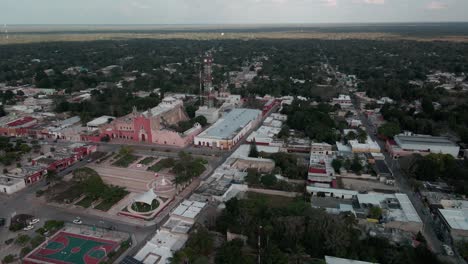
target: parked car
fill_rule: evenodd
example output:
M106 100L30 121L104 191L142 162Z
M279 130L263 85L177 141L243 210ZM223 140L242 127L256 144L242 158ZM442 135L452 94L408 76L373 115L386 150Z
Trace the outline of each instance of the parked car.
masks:
M13 243L14 239L12 238L11 238L5 241L6 246L7 245L11 245L9 244Z
M446 254L449 256L454 256L454 253L451 247L445 244L442 245L444 249Z
M29 225L23 228L24 231L28 231L34 229L34 226L33 225Z
M6 219L4 218L0 218L0 227L5 225L6 221Z
M34 220L33 218L30 222L31 225L35 224L41 221L39 220L41 219L36 218Z
M76 217L73 221L74 224L81 225L82 223L82 219L81 221L80 217Z

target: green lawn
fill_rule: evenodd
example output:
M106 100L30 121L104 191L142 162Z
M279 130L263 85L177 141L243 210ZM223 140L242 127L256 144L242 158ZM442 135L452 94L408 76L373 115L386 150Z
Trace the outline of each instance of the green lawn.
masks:
M140 156L130 155L126 155L122 157L112 164L115 166L127 168L128 166L140 158Z
M163 169L166 168L170 168L174 166L175 164L175 160L171 158L167 158L161 160L152 166L148 168L148 170L156 172L158 172Z
M156 159L153 157L147 157L145 158L138 163L140 163L144 165L148 165L154 161Z
M270 207L282 208L286 207L294 202L294 198L292 198L281 196L257 193L248 191L246 196L250 199L254 199L265 200Z
M78 184L73 184L65 190L55 195L52 199L53 200L57 202L63 203L64 202L73 202L74 200L79 198L84 192L84 190L82 186Z
M94 198L87 196L86 197L77 203L76 205L86 208L90 207L91 205L95 200Z
M128 191L122 190L124 191L120 191L113 196L112 197L111 199L105 200L103 201L94 208L95 209L103 211L107 211L113 206L126 196L128 193Z

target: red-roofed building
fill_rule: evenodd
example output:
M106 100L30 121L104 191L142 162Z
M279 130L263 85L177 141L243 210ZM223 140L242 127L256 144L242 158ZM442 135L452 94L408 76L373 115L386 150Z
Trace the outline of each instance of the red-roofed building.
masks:
M333 180L335 180L334 171L331 165L332 158L327 152L322 154L315 153L313 150L311 153L308 171L308 181L310 185L317 187L323 187L328 188L332 187Z
M30 127L36 124L37 122L38 121L34 118L27 116L26 116L13 121L14 122L7 123L6 126L12 128L21 128Z

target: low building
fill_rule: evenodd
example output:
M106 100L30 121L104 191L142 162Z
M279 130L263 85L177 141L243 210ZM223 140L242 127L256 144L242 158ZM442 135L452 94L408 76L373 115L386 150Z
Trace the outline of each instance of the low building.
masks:
M194 224L196 218L204 207L205 207L206 203L188 200L184 200L181 204L172 211L169 218L156 233L138 252L133 258L145 264L168 264L174 253L175 252L183 247L188 239L188 233Z
M241 109L234 109L206 130L194 137L194 144L197 146L213 147L223 149L230 149L234 146L253 128L260 122L263 113L259 110L239 108Z
M276 127L266 126L263 125L249 135L247 139L247 142L251 142L255 141L256 144L261 145L274 145L278 143L275 140L275 136L279 133L281 129Z
M42 165L29 165L27 166L23 166L20 168L15 169L9 172L8 177L20 179L26 184L32 184L44 178L47 173L47 167Z
M443 223L444 231L454 240L464 240L468 239L468 209L466 208L460 209L455 208L451 209L438 209L439 220Z
M322 155L329 155L333 154L333 146L327 143L312 143L311 146L311 154Z
M457 157L461 148L455 143L446 137L438 137L427 135L422 135L416 134L406 133L404 134L395 135L394 140L388 140L386 146L387 149L393 157L399 157L414 154L418 154L425 155L433 153L438 154L448 154Z
M114 117L105 115L94 119L86 124L88 130L89 130L93 131L98 129L102 126L109 123L116 118Z
M375 141L374 141L369 137L367 137L367 140L363 143L361 143L357 140L349 140L348 142L351 147L353 153L380 153L381 151L379 144Z
M26 187L26 184L24 180L16 178L5 176L0 176L0 193L11 194L12 194Z
M351 106L352 106L352 101L350 96L349 95L345 95L341 94L336 98L333 98L332 100L332 104L334 105L338 104L339 105L343 108L347 108Z
M308 181L310 185L321 187L331 187L334 185L335 175L334 169L332 168L331 163L333 159L332 155L322 154L315 154L311 152L309 161L308 176Z
M194 113L196 117L201 116L205 117L207 121L207 123L212 124L216 122L219 118L219 109L217 108L210 108L206 106L200 106L198 110Z
M376 222L384 223L386 228L401 230L415 234L422 230L423 223L414 207L406 194L398 193L391 194L387 193L379 193L375 192L367 193L359 193L358 191L341 189L316 187L314 186L307 186L306 189L313 197L331 197L328 199L352 200L353 210L358 218L371 222ZM374 207L378 207L382 209L382 215L380 219L369 219L369 210ZM325 204L324 209L327 209ZM336 210L336 207L331 208Z
M441 225L443 233L447 238L450 238L456 241L459 240L464 240L468 239L468 201L464 200L442 199L440 202L441 208L437 210L437 220Z

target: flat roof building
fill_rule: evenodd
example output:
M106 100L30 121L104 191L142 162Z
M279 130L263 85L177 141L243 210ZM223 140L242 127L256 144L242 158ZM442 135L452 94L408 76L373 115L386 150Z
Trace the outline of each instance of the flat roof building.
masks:
M222 149L230 149L251 129L260 121L262 115L261 111L253 109L245 109L242 108L238 109L234 109L219 120L209 128L194 138L194 145L201 146L216 147Z
M93 130L97 129L101 126L109 123L110 119L111 121L115 119L115 117L109 116L104 115L104 116L99 117L87 123L87 127L89 130Z
M387 143L387 147L393 156L403 156L418 153L423 155L433 153L449 154L453 156L453 157L457 157L460 149L461 148L447 137L437 137L428 135L408 134L399 134L394 137L394 142L391 142L392 144Z
M374 207L378 207L382 209L382 215L381 220L385 225L386 228L390 228L397 229L409 232L416 233L422 230L423 224L416 210L406 194L398 193L393 194L373 192L363 194L353 190L338 189L332 188L324 188L311 186L307 186L305 190L313 196L324 197L331 197L327 199L337 199L338 201L351 200L353 201L352 205L358 217L366 219L368 218L370 208ZM325 205L323 208L327 209Z
M367 142L361 143L357 140L349 140L348 142L351 147L353 153L380 153L381 151L379 144L375 141L373 141L369 136L366 141Z
M11 194L12 194L26 187L25 181L21 179L5 176L0 176L0 193Z

